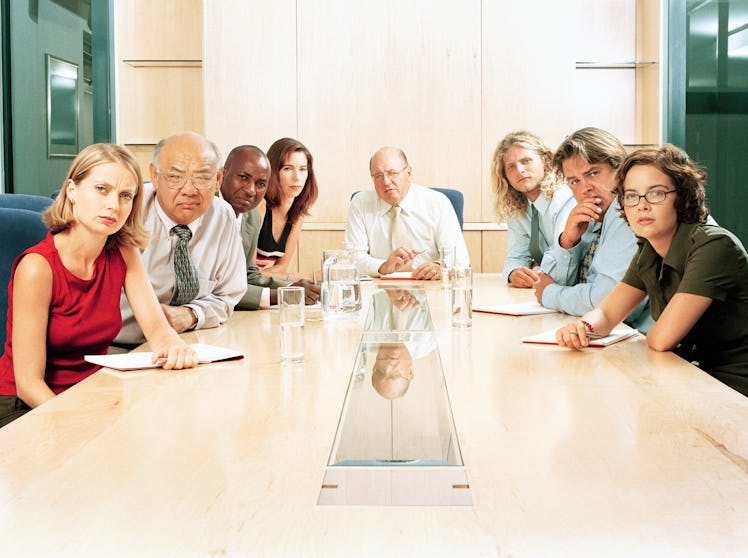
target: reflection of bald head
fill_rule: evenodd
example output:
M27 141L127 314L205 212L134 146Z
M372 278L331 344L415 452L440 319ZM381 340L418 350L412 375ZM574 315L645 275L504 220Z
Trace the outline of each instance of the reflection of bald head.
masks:
M372 371L372 387L383 397L390 400L404 396L414 376L412 356L404 343L385 343L380 346Z

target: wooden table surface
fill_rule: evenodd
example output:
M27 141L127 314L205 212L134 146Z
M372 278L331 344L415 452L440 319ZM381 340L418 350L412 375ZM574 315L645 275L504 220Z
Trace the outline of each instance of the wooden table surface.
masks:
M0 550L4 556L430 556L593 557L610 556L748 557L748 400L672 354L648 351L643 336L605 348L575 352L554 347L521 344L519 337L554 328L570 318L559 314L519 317L474 314L473 328L460 332L449 327L447 292L430 283L427 288L456 427L471 488L474 507L398 507L320 506L316 504L364 321L327 322L313 316L306 322L306 362L294 368L279 365L278 311L238 312L222 327L183 335L186 339L244 350L245 360L207 365L181 373L159 371L122 378L101 371L0 431ZM475 278L475 305L531 300L532 292L507 288L500 275L481 275ZM365 284L365 297L377 284Z

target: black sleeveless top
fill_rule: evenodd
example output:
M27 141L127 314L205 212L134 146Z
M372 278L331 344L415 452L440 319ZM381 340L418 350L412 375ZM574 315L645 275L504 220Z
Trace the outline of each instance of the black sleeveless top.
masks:
M272 209L267 205L264 220L258 236L257 253L256 264L261 269L267 267L284 255L286 247L286 243L292 227L291 223L287 222L282 232L280 239L276 242L272 232Z

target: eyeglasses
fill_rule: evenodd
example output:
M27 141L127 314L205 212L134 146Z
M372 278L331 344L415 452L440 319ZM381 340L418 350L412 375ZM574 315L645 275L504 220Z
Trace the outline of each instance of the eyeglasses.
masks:
M624 192L623 199L623 205L627 207L633 207L638 206L643 197L649 204L658 204L663 202L666 198L667 194L676 192L677 188L669 191L661 190L652 190L643 195L640 195L633 192Z
M178 190L184 187L189 180L197 190L209 190L215 186L215 175L205 176L190 176L173 173L164 173L158 171L159 175L163 177L169 189Z
M409 167L407 165L398 171L391 171L393 170L378 173L371 175L372 179L376 182L378 182L384 179L385 175L392 181L398 178L403 171Z

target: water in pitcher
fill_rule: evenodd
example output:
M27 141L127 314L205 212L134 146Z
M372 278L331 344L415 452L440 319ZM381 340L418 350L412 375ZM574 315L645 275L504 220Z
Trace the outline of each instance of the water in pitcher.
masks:
M360 284L356 267L348 263L331 263L327 269L326 280L322 287L322 306L326 317L341 317L358 312L361 308L361 297Z

